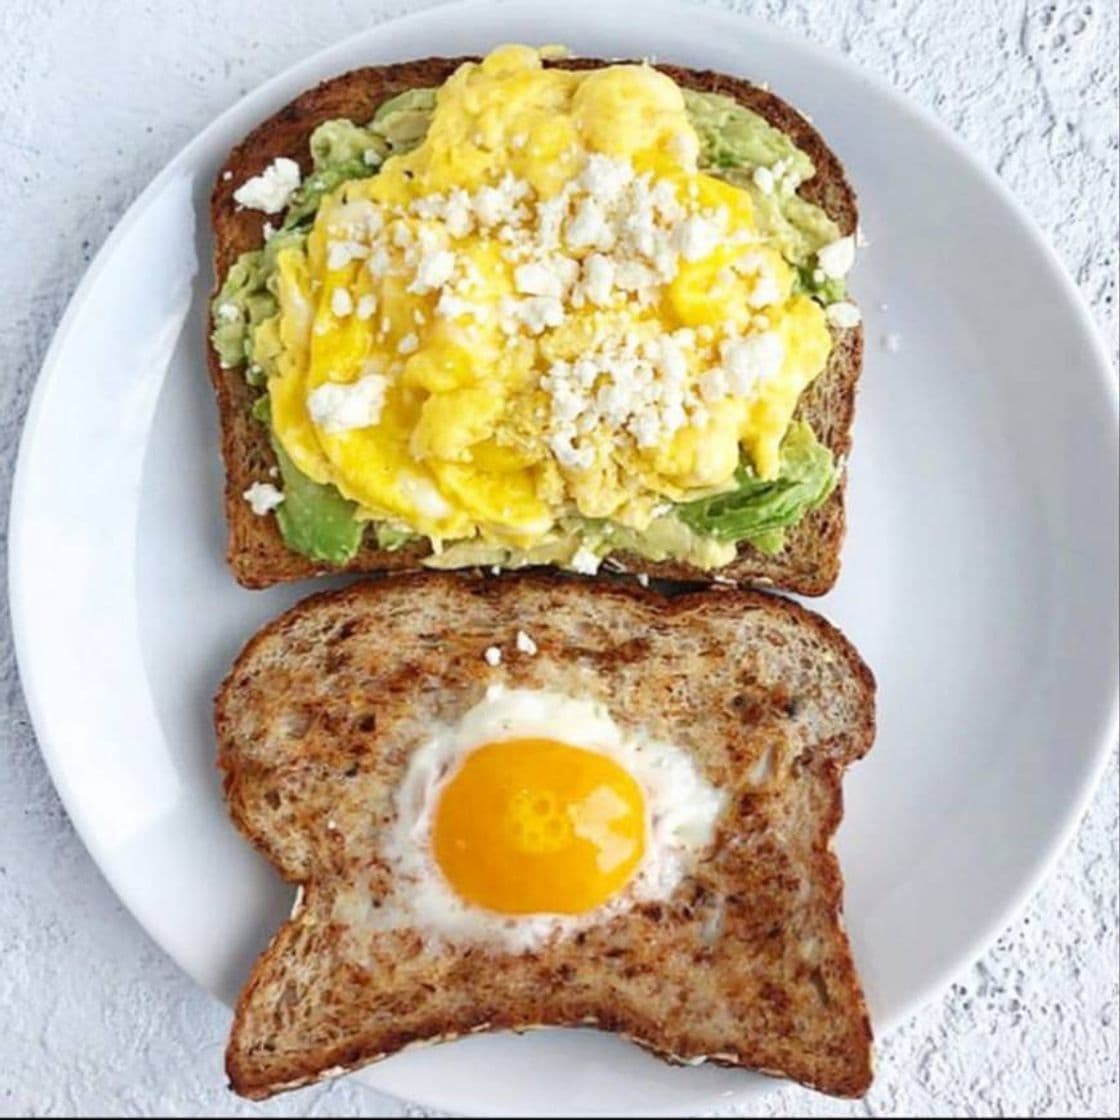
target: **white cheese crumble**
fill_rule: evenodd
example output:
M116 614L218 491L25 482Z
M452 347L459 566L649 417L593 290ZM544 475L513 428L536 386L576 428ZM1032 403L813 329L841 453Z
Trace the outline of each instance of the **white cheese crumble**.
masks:
M832 325L841 329L850 329L858 326L862 322L862 317L858 307L853 303L846 301L841 301L830 304L825 310L826 320Z
M351 383L346 384L329 382L319 386L307 395L307 408L312 421L326 432L335 434L377 425L383 410L388 381L381 373L371 372Z
M538 651L537 643L523 630L518 630L516 634L515 644L518 651L524 653L529 656L535 656Z
M771 331L721 343L720 351L729 391L738 396L748 395L757 385L773 377L780 371L785 355L785 347L780 335Z
M819 266L827 278L836 279L844 277L850 270L854 262L855 254L855 239L850 235L838 239L824 246L818 251L817 258Z
M349 264L352 260L365 258L369 253L369 247L361 242L354 240L331 241L328 246L327 259L328 269L334 271L342 268Z
M298 163L290 158L278 157L258 175L249 179L234 191L233 198L240 206L270 214L278 213L284 209L293 194L300 186L301 176Z
M398 352L402 355L407 355L416 351L419 347L419 337L414 333L409 333L400 339L398 346Z
M217 309L217 313L219 318L224 321L232 321L240 318L240 313L236 305L230 302L223 302Z
M355 310L355 314L358 319L364 321L370 319L376 311L376 296L372 293L364 293L358 300Z
M691 215L676 227L674 235L674 243L685 260L692 262L710 255L719 242L720 234L718 226L710 220L699 215Z
M765 195L770 195L774 192L775 184L774 175L768 167L762 166L757 166L752 175L752 179L754 184L761 193Z
M341 318L348 316L353 311L353 301L348 289L341 287L334 289L331 294L330 306L332 312L336 317Z
M284 501L284 495L274 484L257 481L251 484L248 489L244 491L243 498L249 505L254 515L263 516L275 509Z
M570 560L570 566L572 570L582 574L593 575L598 571L601 561L599 556L585 546L580 546Z
M452 278L457 262L455 254L449 250L437 247L420 258L413 281L408 285L408 291L415 294L425 294L443 286Z
M502 658L502 654L500 648L496 646L489 646L484 653L484 658L487 664L492 667L496 667L501 664Z

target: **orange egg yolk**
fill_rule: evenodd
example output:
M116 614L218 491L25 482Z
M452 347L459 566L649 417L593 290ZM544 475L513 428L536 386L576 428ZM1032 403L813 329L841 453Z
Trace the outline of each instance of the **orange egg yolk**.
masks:
M456 893L470 903L504 914L556 913L579 914L603 905L627 883L642 858L645 844L645 810L643 792L632 776L616 762L601 754L551 739L522 739L486 744L472 751L449 780L437 805L433 827L435 861Z

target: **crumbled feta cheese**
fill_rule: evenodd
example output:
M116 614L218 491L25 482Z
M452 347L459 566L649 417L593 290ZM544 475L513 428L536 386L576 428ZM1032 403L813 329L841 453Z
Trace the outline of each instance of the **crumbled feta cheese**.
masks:
M579 178L579 184L599 205L608 206L615 202L634 178L634 171L630 160L592 153Z
M515 269L514 276L516 290L523 294L541 296L560 297L564 291L563 277L558 269L540 261L520 265Z
M587 301L599 307L605 306L610 302L614 285L615 265L611 258L599 253L592 253L583 260L583 280L581 290Z
M855 256L855 239L850 235L838 239L824 246L818 251L817 258L819 266L827 278L836 279L844 277L851 269Z
M582 574L593 575L598 571L601 561L599 556L585 546L580 546L570 560L570 566L572 570Z
M674 245L686 261L695 261L711 254L718 244L720 236L719 230L715 223L698 215L691 215L678 224L674 232Z
M452 237L461 238L468 236L474 227L474 218L470 195L461 188L457 188L448 195L444 206L443 219L448 232Z
M773 173L768 167L763 166L759 166L754 169L752 176L752 180L754 184L761 193L765 195L771 195L775 187L775 181Z
M532 335L540 335L546 328L560 326L564 317L563 305L558 298L550 296L532 296L516 302L513 313Z
M414 333L409 333L400 339L397 349L401 355L407 355L416 351L419 347L419 337Z
M592 248L607 250L614 245L615 235L607 222L601 207L593 197L585 197L579 205L567 225L565 236L569 248L576 250Z
M650 576L646 573L642 572L637 574L637 582L644 588L648 588L650 584Z
M552 198L539 203L537 207L537 240L543 250L550 251L558 247L561 230L568 213L570 192L564 190Z
M372 275L376 278L381 278L388 273L391 261L389 251L382 245L374 248L367 261L367 267Z
M376 296L372 293L365 293L359 299L356 306L355 314L358 319L364 321L370 319L376 311Z
M408 287L410 293L423 294L441 287L451 279L457 263L455 254L449 250L440 248L426 253L418 263L415 277Z
M858 307L853 303L846 301L840 301L830 304L825 310L826 320L832 325L841 329L850 329L860 325L862 317Z
M484 658L487 664L492 667L496 667L501 664L502 658L502 654L500 648L496 646L490 646L484 652Z
M223 181L228 181L232 180L233 176L233 172L230 170L225 170L221 177Z
M493 226L503 222L508 222L516 217L517 204L529 194L531 189L528 184L507 173L495 187L482 186L474 193L473 206L477 221L484 226Z
M381 373L370 372L351 383L326 382L310 392L307 398L308 412L313 423L328 433L334 434L377 425L383 408L388 381Z
M250 506L253 513L258 516L263 516L275 509L284 501L284 495L274 484L257 481L251 484L249 488L243 492L243 498Z
M327 260L328 269L333 271L343 268L353 260L366 257L370 251L367 245L355 240L341 240L328 243Z
M703 374L699 380L699 388L702 399L707 403L713 403L726 397L728 393L728 387L727 376L722 368L715 368Z
M241 185L233 194L234 201L246 208L274 214L283 210L293 194L300 186L301 176L298 163L286 157L278 157L258 175L251 178Z
M785 357L785 347L781 336L774 331L770 331L723 343L720 350L730 392L738 396L748 395L758 384L763 383L778 373Z
M480 308L475 304L463 298L452 291L444 289L436 305L436 314L445 318L457 318L461 316L474 315L477 319Z
M747 295L747 304L753 308L761 308L768 307L781 302L783 297L783 293L776 276L770 269L759 273L752 287Z
M346 288L335 288L331 294L330 305L332 313L337 317L341 318L350 314L353 309L353 303L352 298L349 292Z
M518 630L516 634L515 644L518 651L530 656L536 655L538 651L537 643L523 630Z

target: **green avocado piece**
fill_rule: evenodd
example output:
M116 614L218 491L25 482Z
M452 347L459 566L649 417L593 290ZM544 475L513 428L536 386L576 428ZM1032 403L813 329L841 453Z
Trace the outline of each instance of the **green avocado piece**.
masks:
M384 137L369 127L364 127L344 118L323 121L312 133L309 143L314 169L293 194L283 224L285 230L310 223L324 196L345 182L369 177L375 173L390 151L390 146Z
M802 288L826 302L843 298L842 283L831 282L828 290L811 282L816 252L840 236L839 228L822 209L796 193L798 186L816 173L811 159L797 148L786 134L769 124L764 118L724 95L685 90L686 110L701 142L700 166L749 193L759 227L789 262L803 267ZM760 167L769 174L759 178L769 186L764 191L755 174Z
M716 93L683 90L686 110L700 141L700 165L711 169L771 167L780 160L788 161L787 174L796 185L813 175L814 167L810 158L796 148L790 139L760 116L729 97Z
M381 522L374 525L375 536L379 548L386 551L396 551L411 543L422 540L422 537L407 527L393 525L387 522Z
M311 134L309 144L315 171L322 171L360 161L365 166L367 175L381 164L388 153L388 145L382 136L345 118L338 118L323 122Z
M212 330L211 339L223 368L232 368L247 363L246 378L253 385L263 384L267 371L267 358L256 351L257 327L277 314L278 305L274 292L277 253L286 248L302 246L306 235L299 231L278 231L259 249L241 254L231 267L222 286L211 302Z
M366 163L363 158L356 158L327 166L310 174L292 195L283 225L284 230L305 229L310 226L324 196L346 182L368 177L375 172L376 168Z
M735 476L736 489L676 506L676 515L698 534L726 542L746 540L760 551L772 555L784 546L786 529L797 523L811 510L821 505L832 492L838 477L832 453L820 442L807 424L798 420L790 426L781 446L779 475L773 480L759 480L749 466L741 465Z
M315 561L335 566L344 565L356 555L362 542L363 524L355 518L356 504L342 497L335 486L313 482L295 466L274 435L272 441L283 485L284 500L276 509L275 513L282 536L289 547Z
M382 138L394 154L403 154L419 146L427 133L436 104L438 89L422 87L408 90L384 102L377 110L369 126L370 131Z

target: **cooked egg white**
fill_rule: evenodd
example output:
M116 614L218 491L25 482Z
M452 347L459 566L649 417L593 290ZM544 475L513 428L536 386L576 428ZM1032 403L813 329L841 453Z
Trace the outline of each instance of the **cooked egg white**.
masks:
M602 705L548 691L494 689L454 725L441 728L413 754L396 797L396 816L381 853L390 867L391 894L366 918L383 927L410 927L435 940L479 943L518 953L612 917L637 902L667 898L713 839L726 796L703 777L686 751L617 724Z
M648 66L623 65L582 72L543 67L537 51L502 46L479 64L465 64L442 86L427 138L415 151L388 159L377 176L345 184L323 200L305 249L278 253L279 311L271 342L280 352L269 388L273 431L300 471L358 503L360 517L391 522L443 542L471 538L527 549L543 542L562 516L608 518L640 530L669 502L728 489L744 451L764 479L778 472L778 450L800 395L826 363L831 341L820 306L792 291L792 269L758 234L747 193L696 170L698 144L679 87ZM354 393L323 392L323 386L358 384Z

